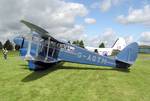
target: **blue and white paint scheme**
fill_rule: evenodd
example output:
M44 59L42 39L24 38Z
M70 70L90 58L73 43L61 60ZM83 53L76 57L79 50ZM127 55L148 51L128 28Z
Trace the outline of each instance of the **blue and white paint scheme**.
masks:
M115 68L123 68L128 69L135 61L137 57L138 53L138 44L135 42L130 44L119 53L115 58L111 58L106 56L102 56L96 53L88 51L88 50L69 43L63 42L51 36L50 36L49 32L48 32L40 27L29 22L22 20L20 21L26 25L26 26L30 28L31 32L30 32L32 36L28 37L29 38L23 37L18 37L14 38L14 42L21 47L20 52L20 54L23 59L28 61L30 70L36 70L48 67L52 64L57 64L57 63L65 61L70 62L84 64L102 66L107 66ZM35 33L37 34L32 34Z

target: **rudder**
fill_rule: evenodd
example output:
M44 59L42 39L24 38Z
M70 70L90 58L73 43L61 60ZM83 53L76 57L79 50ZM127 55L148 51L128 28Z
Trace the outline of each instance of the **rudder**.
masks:
M138 53L138 48L139 50L138 44L135 42L130 44L126 47L119 53L118 54L116 57L116 67L119 68L127 68L131 66L135 61L137 57Z

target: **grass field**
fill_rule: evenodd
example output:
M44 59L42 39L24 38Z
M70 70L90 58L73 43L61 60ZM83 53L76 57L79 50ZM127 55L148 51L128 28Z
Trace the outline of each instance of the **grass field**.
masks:
M38 71L36 72L28 70L27 63L19 58L18 53L14 52L10 53L7 61L3 59L2 54L0 54L0 101L150 101L150 54L148 55L144 54L140 54L136 62L129 71L118 70L114 70L108 67L101 67L69 63L65 63L62 65L58 65L44 71Z

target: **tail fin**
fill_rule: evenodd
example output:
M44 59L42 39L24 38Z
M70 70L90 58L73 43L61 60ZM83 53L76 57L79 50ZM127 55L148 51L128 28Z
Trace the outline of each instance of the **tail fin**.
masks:
M121 50L125 48L126 44L125 40L124 39L120 37L120 38L117 39L112 47L113 49L117 50Z
M119 68L127 68L131 66L135 61L137 57L138 53L138 48L139 48L137 43L135 42L130 44L120 52L116 57L116 67Z

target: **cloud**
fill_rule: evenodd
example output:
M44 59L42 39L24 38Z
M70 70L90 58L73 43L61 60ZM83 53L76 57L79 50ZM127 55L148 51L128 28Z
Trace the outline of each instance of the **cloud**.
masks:
M33 23L41 26L47 30L53 35L59 38L64 38L68 33L70 37L72 40L74 36L73 36L75 31L81 32L79 36L84 36L83 29L84 31L84 27L81 26L83 25L78 24L78 26L75 22L77 17L85 17L88 13L88 9L82 4L78 3L66 2L63 0L42 0L44 1L38 0L12 0L0 0L0 41L2 38L2 36L6 35L6 33L16 33L14 32L25 33L27 30L27 28L19 22L22 19L29 21ZM7 38L15 35L13 34L11 36L10 34Z
M66 40L72 40L70 41L77 40L81 40L85 37L83 36L86 36L86 34L84 34L84 29L86 28L82 25L75 25L71 28L62 28L62 31L58 32L59 34L56 35L57 38L62 39L62 38Z
M117 18L117 21L122 24L141 24L148 25L149 27L150 23L150 5L146 5L141 9L136 9L130 8L128 12L128 15L127 16L123 15L119 15Z
M104 11L108 11L111 7L112 5L111 0L103 0L103 1L100 6L101 11L106 12Z
M140 35L139 43L143 45L150 45L150 32L142 32Z
M133 40L134 40L132 35L128 36L125 36L125 40L127 44L129 44L133 42Z
M98 46L101 42L105 42L103 43L107 46L105 47L111 47L117 38L117 33L111 28L106 28L104 32L94 36L87 36L85 41L86 43L86 45L94 47L98 47Z
M95 24L96 22L97 21L93 18L85 18L84 20L86 24Z
M111 7L116 5L120 3L120 2L124 0L102 0L102 2L100 2L100 9L103 13L104 12L108 11Z
M104 43L106 47L112 47L112 46L119 37L120 37L124 38L126 43L129 44L136 40L137 39L133 39L135 38L131 35L122 36L118 36L117 31L113 30L115 29L110 28L106 28L104 31L104 32L101 33L93 36L89 36L85 37L86 39L85 40L86 46L96 47L100 46L98 45L103 42ZM145 38L144 37L140 39L141 41L141 39L145 40ZM147 39L146 40L149 40L150 43L150 37ZM148 35L147 36L148 38Z
M115 41L118 37L117 36L117 32L115 31L111 28L109 28L105 29L105 30L102 34L100 39L100 43L103 42L105 43L107 47L111 47Z
M9 39L10 41L10 38L12 42L12 39L19 35L20 34L12 33L9 32L1 35L0 36L0 41L4 44L5 41Z

